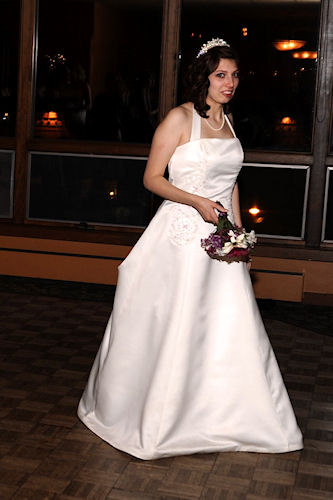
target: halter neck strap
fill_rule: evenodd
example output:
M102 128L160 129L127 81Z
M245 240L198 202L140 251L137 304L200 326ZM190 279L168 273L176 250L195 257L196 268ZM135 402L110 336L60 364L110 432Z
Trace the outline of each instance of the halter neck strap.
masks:
M192 124L192 127L190 141L193 141L201 138L201 118L199 114L196 111L193 104Z
M227 115L225 113L225 117L229 126L230 129L234 137L235 139L236 137L236 135L233 127Z

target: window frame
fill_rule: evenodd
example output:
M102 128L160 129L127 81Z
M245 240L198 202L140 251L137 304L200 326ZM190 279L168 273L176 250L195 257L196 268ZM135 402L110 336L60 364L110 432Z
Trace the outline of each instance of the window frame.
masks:
M136 228L106 226L99 228L93 235L88 231L78 231L69 225L30 221L26 219L27 191L29 155L32 151L36 152L136 156L148 156L149 144L112 143L100 141L60 140L40 140L32 137L34 84L37 58L38 35L37 30L38 0L21 0L20 41L17 110L25 110L16 121L16 137L0 137L0 148L6 150L15 150L15 181L13 218L0 219L0 228L1 234L87 241L103 241L118 244L134 244L142 232ZM289 240L280 241L273 238L260 239L259 248L274 252L299 258L300 246L319 256L325 254L322 258L328 259L328 253L333 256L333 244L322 241L322 231L325 202L326 168L333 165L333 152L330 145L333 112L331 91L333 80L333 4L328 0L321 0L321 9L319 39L319 53L315 97L315 117L313 125L313 149L311 153L300 153L257 151L245 151L245 163L264 163L286 165L307 165L311 167L304 242ZM182 0L163 0L159 104L159 119L163 118L169 110L176 104L181 11ZM286 254L286 243L290 248Z

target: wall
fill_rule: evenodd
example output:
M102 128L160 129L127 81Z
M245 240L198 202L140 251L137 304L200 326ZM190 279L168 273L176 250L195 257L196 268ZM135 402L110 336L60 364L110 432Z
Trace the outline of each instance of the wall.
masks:
M131 246L54 240L47 239L0 236L0 274L4 275L105 284L117 284L117 267L130 251ZM333 298L333 263L316 261L274 258L254 256L252 264L252 275L255 293L258 298L265 298L300 302L306 298L316 297L325 299L327 304L327 297Z

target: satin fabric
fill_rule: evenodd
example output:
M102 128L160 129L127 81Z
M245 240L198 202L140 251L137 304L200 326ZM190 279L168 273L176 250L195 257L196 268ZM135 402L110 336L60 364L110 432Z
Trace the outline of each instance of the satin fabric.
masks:
M273 352L260 316L245 263L227 263L210 259L200 245L200 240L214 230L214 226L204 221L194 208L169 201L165 201L134 248L119 268L119 276L113 311L78 409L79 418L96 434L115 447L141 459L149 459L202 452L243 451L278 453L302 449L302 437ZM193 109L192 133L190 142L177 148L169 164L170 182L185 190L218 200L229 210L229 217L233 219L231 203L232 191L243 161L243 152L238 139L201 139L201 119Z

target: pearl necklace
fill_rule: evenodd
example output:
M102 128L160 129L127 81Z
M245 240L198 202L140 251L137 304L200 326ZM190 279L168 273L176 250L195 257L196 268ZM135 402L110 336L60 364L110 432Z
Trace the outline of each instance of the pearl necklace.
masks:
M220 131L223 127L225 123L225 115L223 111L222 112L223 114L222 121L221 125L217 128L215 128L209 123L208 118L205 119L208 126L214 131Z

